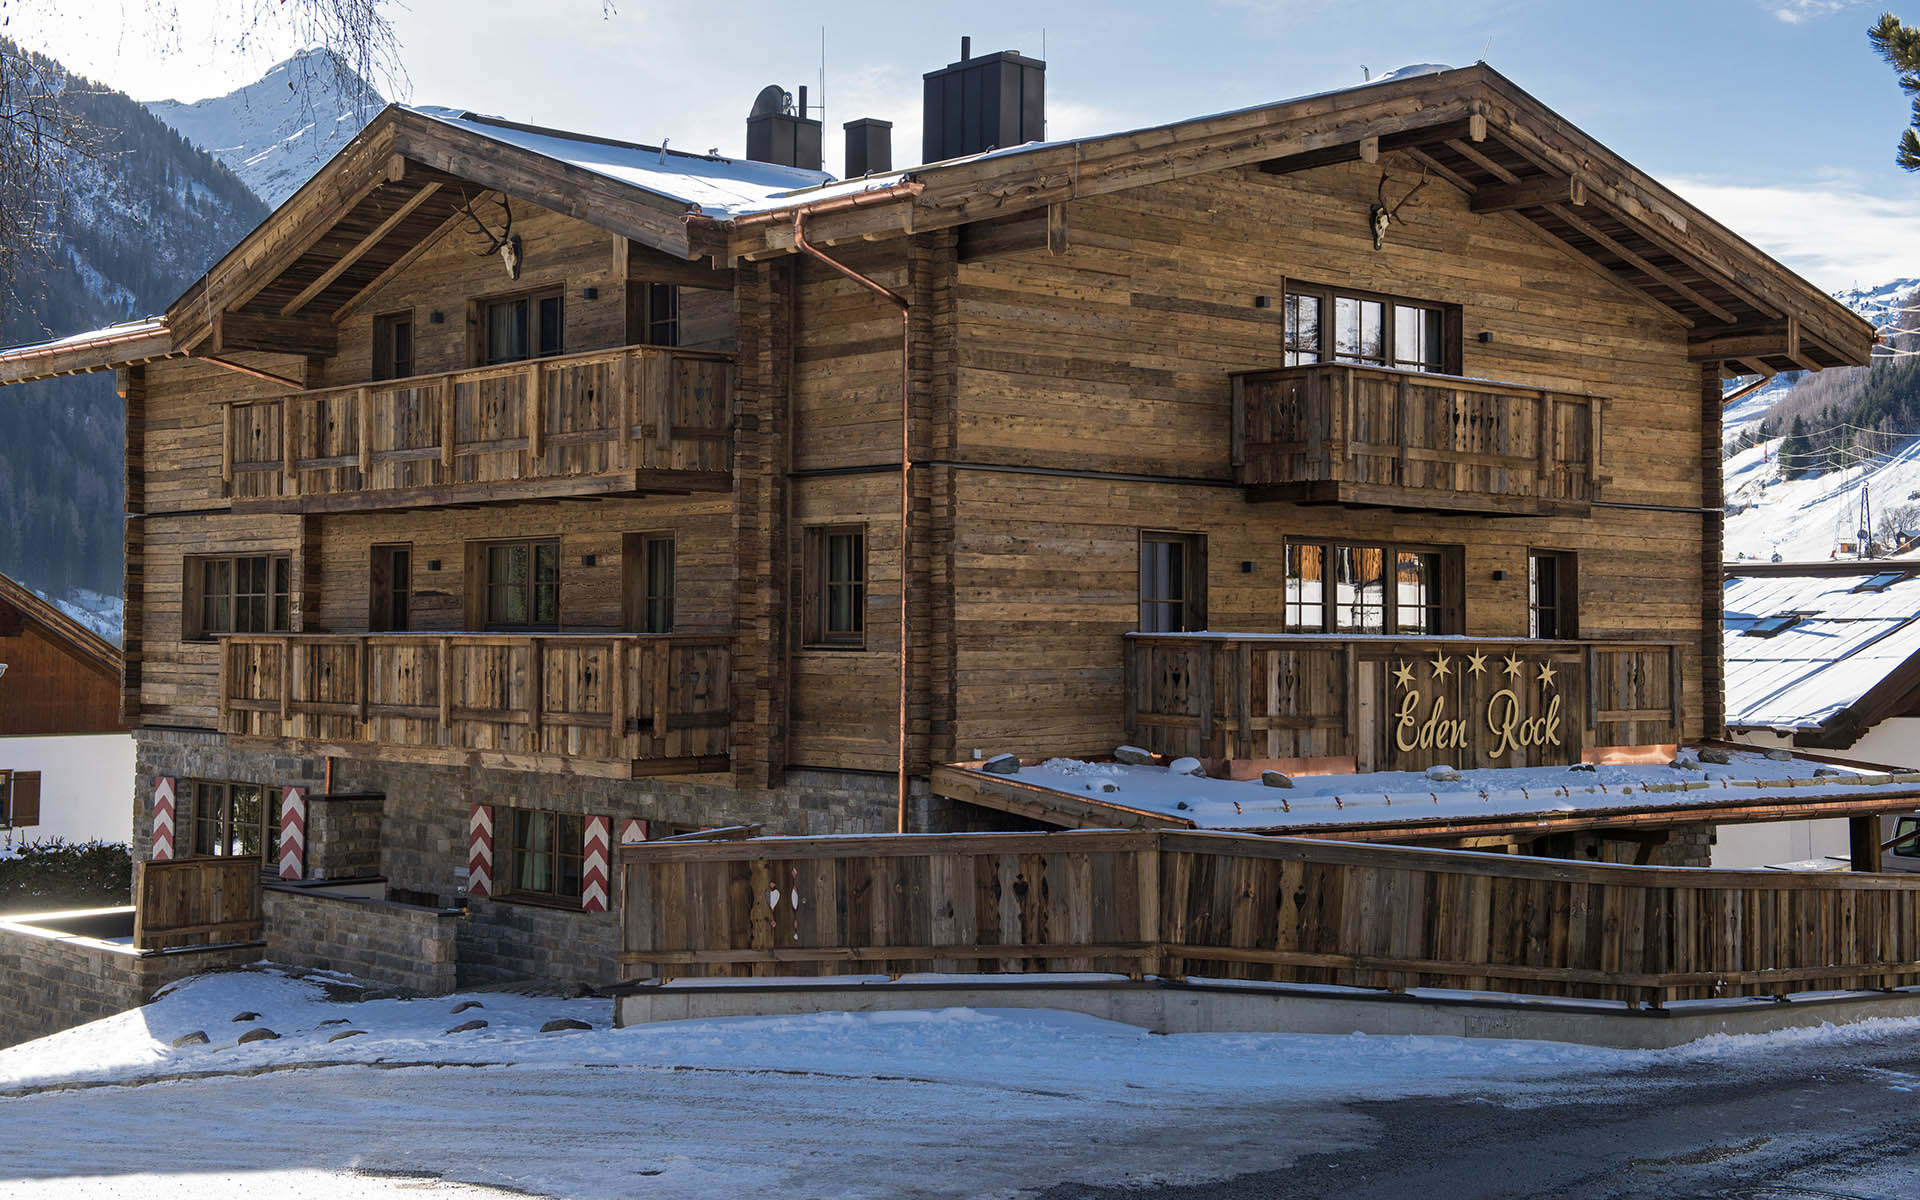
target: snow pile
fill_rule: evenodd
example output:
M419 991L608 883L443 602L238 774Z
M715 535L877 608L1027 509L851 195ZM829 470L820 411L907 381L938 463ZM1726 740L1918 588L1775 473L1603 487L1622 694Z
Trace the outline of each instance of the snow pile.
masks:
M1095 801L1192 821L1199 828L1230 830L1277 830L1665 807L1722 804L1765 797L1782 802L1811 802L1859 793L1920 794L1920 772L1875 773L1798 759L1772 760L1757 752L1732 751L1725 766L1696 761L1689 769L1665 765L1558 766L1459 770L1456 779L1409 771L1293 777L1290 788L1268 788L1257 780L1240 781L1185 775L1163 767L1088 762L1058 758L1021 769L1012 779Z

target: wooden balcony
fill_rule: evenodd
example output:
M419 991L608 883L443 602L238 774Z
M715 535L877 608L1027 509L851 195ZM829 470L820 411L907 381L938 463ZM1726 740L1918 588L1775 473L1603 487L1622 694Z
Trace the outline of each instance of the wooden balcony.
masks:
M725 354L647 347L627 347L435 375L282 395L225 406L221 478L236 511L317 512L402 508L557 497L729 490L732 360Z
M1595 747L1673 745L1682 739L1682 643L1319 636L1318 635L1205 634L1127 634L1125 654L1125 724L1129 742L1160 753L1236 759L1341 759L1357 770L1421 770L1439 763L1461 768L1574 764Z
M730 639L673 635L405 634L234 635L220 639L220 730L233 737L298 742L304 752L618 777L727 770L730 762Z
M1252 499L1514 515L1586 515L1601 491L1601 398L1497 382L1349 364L1318 364L1233 375L1233 463Z

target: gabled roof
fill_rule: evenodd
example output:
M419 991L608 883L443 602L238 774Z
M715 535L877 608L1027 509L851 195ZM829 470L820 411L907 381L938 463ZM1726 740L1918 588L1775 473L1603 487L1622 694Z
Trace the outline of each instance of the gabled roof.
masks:
M1728 565L1724 591L1725 718L1729 727L1794 732L1797 745L1845 749L1883 718L1906 711L1920 699L1920 562L1887 561L1852 564L1809 564L1796 571L1792 564ZM1790 614L1797 617L1777 632L1765 634L1774 618ZM1870 581L1885 583L1872 591L1860 586Z
M457 223L463 203L491 190L557 211L683 260L710 256L720 265L794 250L793 220L804 211L815 243L895 237L1009 216L1207 172L1249 167L1278 175L1396 154L1470 195L1470 208L1494 219L1524 221L1690 328L1694 358L1734 375L1866 363L1875 337L1871 325L1596 142L1484 64L1457 70L1426 69L1340 90L1101 137L1023 145L843 183L820 173L542 129L460 110L391 106L175 303L141 349L210 357L246 350L321 355L335 352L337 325ZM0 356L0 385L50 372L116 365L114 341L104 335L58 351L42 347Z
M4 575L0 575L0 605L14 610L27 620L42 627L52 637L66 644L77 657L117 678L122 666L122 650L65 614L37 594Z

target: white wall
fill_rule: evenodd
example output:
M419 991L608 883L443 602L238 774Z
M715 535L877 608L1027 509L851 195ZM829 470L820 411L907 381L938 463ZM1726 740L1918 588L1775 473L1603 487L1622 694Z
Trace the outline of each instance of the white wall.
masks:
M1851 850L1846 820L1831 820L1719 826L1711 863L1715 867L1753 867L1833 856L1848 859ZM1825 757L1874 765L1920 765L1920 718L1896 718L1881 722L1851 748L1843 751L1813 751ZM1726 740L1763 749L1794 749L1790 736L1764 731L1728 731Z
M60 837L70 841L101 840L124 842L131 840L135 748L132 734L111 734L0 738L0 769L42 772L41 824L0 834L0 844Z

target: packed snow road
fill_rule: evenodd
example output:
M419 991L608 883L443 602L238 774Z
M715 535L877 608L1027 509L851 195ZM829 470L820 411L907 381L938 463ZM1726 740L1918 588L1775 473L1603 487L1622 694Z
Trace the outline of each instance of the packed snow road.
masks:
M1192 1195L1769 1195L1683 1191L1696 1178L1776 1179L1813 1166L1815 1149L1883 1147L1835 1166L1815 1195L1910 1196L1916 1188L1871 1190L1878 1171L1897 1183L1912 1166L1920 1021L1706 1042L1664 1053L1606 1051L1547 1043L1313 1036L1158 1036L1064 1013L968 1010L689 1022L610 1030L607 1003L496 995L346 1002L317 982L261 971L195 980L144 1009L0 1052L0 1196L167 1197L698 1197L766 1191L793 1197L993 1196Z

